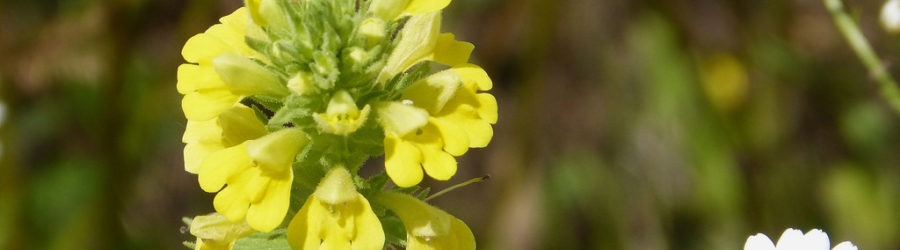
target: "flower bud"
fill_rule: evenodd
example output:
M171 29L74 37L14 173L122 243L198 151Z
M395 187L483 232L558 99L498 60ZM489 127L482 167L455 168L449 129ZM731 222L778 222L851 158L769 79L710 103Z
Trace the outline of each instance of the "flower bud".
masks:
M361 35L362 35L368 39L368 46L371 46L385 38L386 34L385 27L385 22L381 19L376 17L372 17L364 20L360 25L359 31Z
M365 63L369 61L369 56L366 50L359 47L352 47L345 50L344 56L343 61L344 59L344 64L356 68L361 68Z
M287 86L294 94L299 95L305 95L313 92L315 87L312 84L312 80L309 73L300 71L293 77L289 80Z
M352 178L348 170L342 166L335 166L322 178L315 191L314 194L317 199L328 204L337 205L348 201L357 198L358 194Z

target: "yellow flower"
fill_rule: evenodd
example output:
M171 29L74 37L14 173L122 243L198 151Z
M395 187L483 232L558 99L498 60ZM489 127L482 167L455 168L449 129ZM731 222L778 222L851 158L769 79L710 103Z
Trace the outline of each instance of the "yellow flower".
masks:
M475 65L465 64L432 75L409 86L403 93L403 100L412 105L397 103L378 105L379 120L387 133L384 140L386 160L385 165L387 173L398 186L407 187L418 184L423 176L423 171L436 180L447 180L455 174L457 166L454 156L461 156L470 148L486 147L493 135L492 125L497 122L497 106L495 98L491 94L477 92L488 90L492 87L492 82L483 69Z
M371 249L382 249L384 242L384 234L379 220L372 210L367 199L356 191L351 175L344 167L338 166L331 169L318 186L314 194L309 196L301 209L293 218L288 228L288 241L293 249L358 249L362 250Z
M400 34L400 39L393 51L386 62L384 67L377 78L377 82L381 83L402 72L422 61L433 61L442 64L452 66L463 64L467 62L474 47L471 43L456 41L453 33L440 33L441 16L440 10L424 14L412 16L406 23Z
M220 114L215 118L207 121L188 121L182 140L186 145L184 149L185 168L188 172L196 174L203 159L210 154L216 151L239 144L247 140L255 139L266 134L265 126L256 116L253 110L240 104L235 104L233 107Z
M464 222L443 211L409 195L391 192L384 192L375 196L374 200L391 210L400 218L406 228L407 236L407 250L439 249L462 250L475 249L475 240L471 231Z
M248 58L252 57L264 60L265 58L254 51L244 42L249 29L260 29L248 22L249 18L245 8L240 8L231 14L220 19L221 24L214 25L202 33L191 37L186 43L182 51L183 58L189 62L178 67L178 79L177 88L180 93L185 95L182 101L182 108L188 120L203 121L211 119L240 101L242 97L257 94L284 95L288 93L287 89L281 83L279 78Z
M347 91L341 90L334 94L329 102L325 113L316 113L312 116L322 131L333 134L342 135L347 135L359 129L366 121L371 108L367 105L360 111L352 97Z
M233 248L235 241L252 233L254 231L244 222L236 223L230 221L225 217L217 213L201 216L196 216L192 221L190 228L190 233L198 238L195 244L195 250L229 250Z
M291 187L293 179L292 163L296 155L306 144L308 140L305 134L298 128L287 128L269 134L265 136L214 152L204 159L200 167L198 177L201 188L207 192L218 192L214 200L214 206L216 210L232 221L238 221L246 217L246 221L253 229L264 232L269 232L281 224L288 210Z

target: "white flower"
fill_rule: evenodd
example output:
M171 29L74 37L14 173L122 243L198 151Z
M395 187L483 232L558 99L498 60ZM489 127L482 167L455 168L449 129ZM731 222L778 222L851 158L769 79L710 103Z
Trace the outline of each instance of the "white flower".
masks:
M900 0L889 0L882 7L880 16L883 27L890 33L900 33Z
M748 238L744 246L744 250L828 250L830 247L830 241L826 233L818 229L814 229L804 234L800 230L788 228L781 236L775 245L766 235L759 233ZM857 247L847 240L836 245L832 250L857 250Z

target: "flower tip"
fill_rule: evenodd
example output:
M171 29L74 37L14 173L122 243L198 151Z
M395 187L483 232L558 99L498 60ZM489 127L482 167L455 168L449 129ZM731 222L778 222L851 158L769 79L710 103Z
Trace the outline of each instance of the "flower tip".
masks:
M750 236L745 243L744 250L774 250L775 246L773 242L765 235L759 232L758 234Z
M840 243L833 248L833 250L858 250L857 246L853 245L852 243L848 241L845 241Z

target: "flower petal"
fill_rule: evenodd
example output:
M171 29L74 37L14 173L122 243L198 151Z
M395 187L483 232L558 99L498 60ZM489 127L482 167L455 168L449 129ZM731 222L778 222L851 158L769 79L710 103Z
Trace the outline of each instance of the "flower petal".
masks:
M748 238L744 246L744 250L775 250L775 246L771 240L765 235L761 233L757 234L749 237Z
M440 10L448 6L451 0L411 0L406 7L404 11L405 12L413 14L419 14L431 12Z
M462 65L455 66L451 69L460 74L461 77L466 88L468 88L474 91L486 91L492 89L492 81L485 71L480 67L476 65L472 64L464 64Z
M201 143L189 143L186 144L183 152L184 156L185 168L186 171L194 174L198 173L203 160L209 155L215 152L224 148L221 144Z
M443 151L438 145L420 145L419 148L421 150L423 157L423 161L422 165L426 173L431 177L438 180L448 180L456 173L457 167L457 163L454 157Z
M386 102L382 103L376 104L375 110L378 117L378 121L385 131L386 135L400 136L401 137L414 131L427 124L429 115L427 111L412 105L409 105L398 102Z
M467 62L474 48L473 44L466 42L457 41L452 33L443 33L438 36L437 41L431 55L427 56L425 60L431 60L441 64L452 66L463 64Z
M248 25L248 20L249 20L247 8L245 7L241 7L236 10L232 13L219 19L220 23L227 25L232 29L241 34L246 34L246 30Z
M288 227L287 238L290 245L293 249L318 249L322 240L318 237L321 230L321 220L326 215L322 213L317 205L318 201L311 195L310 195L298 213L294 217Z
M781 236L776 244L776 249L782 250L804 249L804 236L801 230L790 228L785 230Z
M381 222L373 211L367 199L362 195L358 193L358 200L354 203L356 203L354 214L354 220L356 233L351 250L355 250L380 249L384 246L385 236L384 232L381 226Z
M453 242L457 244L453 249L466 250L472 250L476 249L476 244L475 239L473 234L469 228L464 222L459 219L454 217L451 222L451 233L454 237Z
M241 145L228 148L217 151L211 154L204 159L200 166L198 174L198 180L201 187L204 191L212 193L220 190L225 184L229 177L234 174L238 173L244 169L252 167L252 163L246 153L245 145Z
M187 143L196 143L200 142L217 144L221 144L222 135L222 131L218 124L217 118L205 121L187 121L185 131L182 138L182 142Z
M429 119L430 123L434 125L440 133L441 138L443 142L443 149L448 153L454 156L461 156L467 151L470 143L468 134L461 127L449 120L445 120L445 119L433 117Z
M406 23L400 33L400 37L395 48L391 53L376 81L380 83L404 71L427 57L431 56L438 40L440 28L441 18L440 12L432 12L424 14L412 16Z
M858 250L857 246L853 245L852 243L848 241L845 241L840 243L833 248L833 250Z
M484 120L478 119L477 112L473 107L466 105L458 105L455 110L447 115L442 117L443 118L455 124L468 134L469 142L469 147L475 148L479 148L487 146L493 135L493 130L490 123Z
M192 64L181 64L177 70L177 82L176 86L179 93L184 94L188 94L197 90L202 89L218 88L225 87L224 83L210 66L203 66Z
M813 229L808 232L804 235L804 242L805 249L812 250L830 250L830 241L826 233L821 230L817 229Z
M215 37L205 33L200 33L188 39L182 51L182 55L186 61L194 63L209 63L214 58L220 54L232 51L232 48L226 43Z
M417 184L423 179L423 171L420 164L422 160L422 154L417 147L396 137L391 135L387 135L384 140L385 150L385 168L388 175L394 182L397 185L401 187L409 187Z
M231 221L238 221L244 218L250 203L246 196L241 191L229 186L225 188L215 196L213 204L216 211L228 218Z
M239 96L233 94L226 89L222 88L216 88L218 89L201 90L197 92L185 95L182 101L182 108L188 120L202 121L212 119L231 107L240 100Z
M246 216L248 224L255 229L264 232L268 232L274 229L282 223L289 207L291 185L293 178L292 172L288 171L285 176L271 178L265 192L259 201L251 204Z
M497 102L494 96L490 94L484 93L480 93L475 96L478 100L479 105L477 109L479 117L491 124L496 124L498 117L498 109Z

